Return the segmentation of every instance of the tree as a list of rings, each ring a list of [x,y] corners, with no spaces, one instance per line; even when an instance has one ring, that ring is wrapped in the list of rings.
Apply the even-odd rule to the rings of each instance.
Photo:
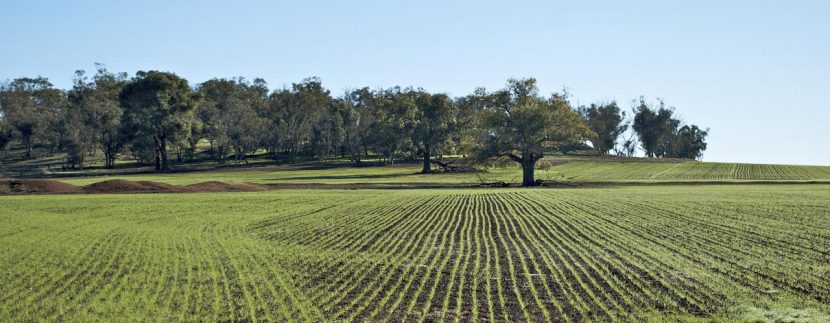
[[[213,157],[222,164],[229,150],[233,150],[235,160],[237,164],[246,158],[247,154],[255,152],[263,140],[262,134],[265,132],[266,122],[259,114],[259,110],[267,103],[268,89],[264,80],[256,79],[254,83],[250,83],[241,78],[235,79],[215,79],[204,82],[198,88],[204,99],[198,114],[201,121],[204,125],[203,132],[211,144]]]
[[[93,149],[96,142],[91,138],[95,138],[95,134],[88,122],[88,112],[81,106],[71,101],[69,108],[65,109],[61,119],[62,146],[66,151],[66,161],[70,168],[77,168],[83,169],[86,157]]]
[[[279,138],[282,145],[288,152],[290,161],[294,163],[301,148],[310,138],[312,127],[324,113],[331,100],[329,91],[323,88],[319,78],[313,77],[305,79],[300,83],[293,83],[291,90],[285,89],[271,94],[271,103],[268,114],[272,125],[276,124]]]
[[[658,108],[652,108],[645,100],[642,96],[639,100],[639,105],[634,108],[634,120],[632,128],[637,134],[643,149],[647,157],[659,157],[661,148],[660,145],[665,142],[671,136],[672,132],[680,122],[673,118],[673,109],[666,107],[664,102],[660,99]]]
[[[457,99],[455,104],[457,108],[456,123],[455,131],[452,132],[451,139],[457,151],[465,155],[468,153],[474,153],[482,138],[485,133],[481,128],[482,124],[480,118],[485,108],[490,104],[491,98],[484,88],[476,88],[473,93]]]
[[[66,100],[63,92],[52,87],[51,83],[45,78],[40,77],[36,78],[18,78],[7,84],[0,86],[0,104],[3,108],[4,119],[13,136],[18,139],[26,151],[25,157],[32,160],[34,146],[41,143],[48,148],[50,153],[60,145],[60,119],[61,111],[66,107]]]
[[[484,109],[482,119],[488,139],[483,143],[481,152],[490,156],[504,156],[520,164],[523,171],[522,186],[538,185],[534,177],[536,162],[543,157],[546,150],[551,150],[565,143],[579,142],[594,135],[576,111],[571,107],[566,94],[554,94],[548,99],[539,96],[535,78],[517,80],[513,79],[508,80],[506,88],[492,94],[492,104]]]
[[[373,126],[374,119],[375,93],[368,88],[365,87],[360,89],[346,92],[343,97],[335,101],[335,109],[341,116],[344,131],[343,142],[343,146],[348,152],[351,160],[356,163],[361,163],[363,157],[367,152],[367,148],[370,138],[370,132]]]
[[[342,144],[345,134],[341,114],[336,111],[338,107],[337,103],[331,102],[324,113],[319,117],[317,121],[312,127],[312,132],[310,141],[314,155],[321,161],[325,161],[326,157],[333,152],[336,148]]]
[[[384,157],[389,164],[393,164],[395,156],[403,150],[411,147],[412,139],[411,135],[413,130],[416,107],[414,91],[410,89],[403,90],[397,86],[383,91],[376,99],[376,106],[373,110],[374,121],[370,130],[371,141],[375,146],[376,151]]]
[[[422,91],[417,93],[416,106],[412,136],[413,143],[423,158],[423,162],[422,173],[430,173],[431,169],[430,160],[432,155],[438,151],[442,145],[446,144],[450,137],[450,133],[454,130],[457,111],[453,101],[445,94],[431,94]]]
[[[100,146],[104,156],[105,167],[110,168],[114,166],[116,156],[124,144],[119,131],[121,124],[122,111],[119,99],[120,94],[126,83],[127,75],[123,73],[113,74],[100,64],[96,64],[96,73],[91,80],[86,77],[84,71],[77,71],[73,89],[68,92],[68,99],[70,108],[64,120],[64,124],[71,127],[66,129],[69,133],[65,143],[74,150],[83,147],[83,149],[94,149],[95,144]],[[83,159],[83,156],[70,156],[71,159]],[[80,128],[86,128],[83,132]]]
[[[155,71],[144,72],[140,71],[123,89],[120,96],[120,100],[124,110],[122,121],[126,133],[130,134],[133,140],[140,142],[142,147],[146,148],[147,144],[152,143],[156,170],[168,170],[168,143],[175,142],[187,137],[190,133],[190,125],[194,120],[194,111],[199,101],[199,96],[193,92],[186,80],[172,73]]]
[[[697,159],[701,157],[707,146],[705,139],[708,134],[708,130],[702,130],[696,125],[684,125],[674,131],[668,144],[668,148],[664,156],[666,157],[693,159]]]
[[[581,107],[579,110],[585,120],[586,125],[598,136],[592,140],[594,148],[601,154],[605,154],[614,147],[618,137],[627,130],[628,124],[623,123],[625,116],[625,112],[621,112],[616,102],[612,102],[607,104],[592,104],[588,107]]]
[[[248,101],[233,98],[228,101],[228,109],[225,113],[225,119],[227,123],[227,138],[233,150],[236,164],[243,160],[247,160],[246,155],[256,152],[258,145],[261,141],[260,135],[265,127],[265,122],[256,112]]]
[[[13,138],[11,129],[8,125],[4,116],[3,108],[0,104],[0,150],[6,149],[7,145],[11,142]]]

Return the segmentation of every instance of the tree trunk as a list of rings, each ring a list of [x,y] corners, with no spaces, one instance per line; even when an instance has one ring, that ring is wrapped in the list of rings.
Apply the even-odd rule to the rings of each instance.
[[[430,156],[429,149],[428,145],[425,150],[424,148],[423,155],[423,166],[422,173],[426,174],[431,173]]]
[[[169,170],[168,158],[167,153],[167,145],[166,138],[161,136],[160,141],[160,145],[161,165],[161,169],[159,170]]]
[[[535,186],[539,184],[535,180],[534,176],[535,164],[535,160],[531,159],[524,159],[521,163],[523,173],[523,177],[522,186]]]
[[[111,159],[109,151],[106,147],[103,149],[102,149],[104,154],[105,160],[105,168],[112,168]]]

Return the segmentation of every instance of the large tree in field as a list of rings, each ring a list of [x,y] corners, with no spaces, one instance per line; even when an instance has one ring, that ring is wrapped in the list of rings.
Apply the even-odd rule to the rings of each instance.
[[[199,96],[190,87],[187,81],[173,73],[154,71],[145,72],[141,71],[126,85],[121,93],[120,98],[124,111],[122,122],[127,134],[131,134],[133,140],[139,141],[143,144],[152,143],[155,156],[156,170],[168,170],[168,143],[176,142],[189,135],[191,124],[194,120],[194,111],[199,101]]]
[[[523,172],[522,186],[533,186],[538,184],[535,180],[534,174],[536,162],[543,157],[546,151],[555,150],[560,144],[575,143],[594,136],[591,130],[587,127],[579,114],[571,107],[566,95],[554,94],[548,99],[539,96],[535,78],[519,79],[509,79],[506,88],[492,94],[492,103],[483,111],[482,120],[487,137],[481,150],[487,155],[504,156],[520,164]]]
[[[422,91],[416,92],[416,107],[412,137],[413,143],[416,147],[423,158],[423,162],[422,173],[430,173],[431,169],[430,160],[432,155],[448,142],[451,132],[455,130],[455,125],[457,110],[453,100],[449,98],[446,94],[432,94]]]
[[[24,156],[28,159],[34,158],[33,151],[35,145],[44,145],[51,152],[60,145],[60,118],[62,111],[66,106],[66,99],[63,92],[52,87],[51,83],[45,78],[38,78],[22,78],[16,79],[7,84],[0,86],[0,104],[5,122],[12,135],[19,140],[26,152]]]
[[[628,124],[624,123],[625,113],[621,111],[616,102],[612,102],[607,104],[592,104],[588,107],[582,107],[578,110],[582,115],[588,127],[597,135],[592,141],[595,149],[601,154],[605,154],[614,147],[618,137],[627,130]]]

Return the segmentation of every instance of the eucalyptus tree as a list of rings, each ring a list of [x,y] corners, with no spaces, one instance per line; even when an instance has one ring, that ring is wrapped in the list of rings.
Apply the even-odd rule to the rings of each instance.
[[[605,104],[592,104],[588,107],[580,107],[579,111],[582,115],[587,125],[596,135],[592,140],[594,148],[601,154],[605,154],[614,147],[619,136],[624,133],[628,128],[628,124],[624,123],[625,117],[625,112],[620,109],[615,101]]]
[[[639,103],[634,109],[634,118],[632,128],[637,134],[642,147],[647,157],[659,157],[661,149],[666,150],[660,146],[668,142],[673,130],[677,128],[679,121],[673,118],[674,109],[666,106],[663,100],[658,100],[658,107],[653,107],[647,103],[643,97],[640,97]]]
[[[415,122],[415,115],[417,110],[416,103],[416,95],[414,89],[401,89],[399,86],[382,91],[376,99],[376,106],[373,110],[374,121],[370,130],[371,141],[374,145],[376,150],[385,160],[388,164],[393,164],[396,156],[400,153],[411,147],[412,141],[412,134]]]
[[[258,79],[251,83],[241,78],[235,79],[215,79],[204,82],[197,87],[204,99],[198,114],[203,125],[203,132],[210,144],[213,158],[220,163],[224,163],[225,158],[232,149],[236,164],[246,159],[247,155],[255,152],[263,140],[263,134],[266,128],[266,120],[259,115],[260,111],[267,104],[268,90],[264,80]]]
[[[456,126],[451,136],[455,151],[462,153],[465,157],[470,153],[474,153],[482,138],[485,133],[481,130],[482,123],[480,119],[482,113],[490,104],[492,98],[487,92],[485,88],[480,87],[475,89],[473,93],[456,99]]]
[[[83,156],[77,155],[78,149],[86,150],[88,145],[99,146],[104,156],[105,167],[109,168],[113,167],[118,153],[124,145],[119,130],[121,125],[122,109],[120,105],[119,96],[126,83],[127,77],[126,73],[111,73],[102,65],[96,63],[96,73],[90,80],[83,70],[77,71],[73,87],[68,93],[69,108],[64,121],[68,127],[67,144],[76,149],[69,149],[70,158],[80,159],[82,163]]]
[[[13,137],[18,139],[25,150],[25,158],[30,160],[34,157],[33,152],[35,145],[41,145],[46,147],[50,153],[60,145],[60,117],[66,106],[66,98],[63,91],[54,88],[47,78],[39,77],[37,78],[19,78],[0,86],[0,104],[3,108],[3,118],[9,131]]]
[[[4,109],[1,103],[0,106],[0,155],[1,157],[3,152],[6,148],[13,139],[12,130],[7,121],[5,117]]]
[[[535,165],[544,155],[546,151],[550,151],[563,144],[579,142],[595,135],[585,124],[580,115],[571,107],[566,94],[553,94],[549,99],[539,96],[535,78],[508,80],[506,88],[492,93],[492,103],[482,111],[483,128],[486,135],[480,151],[486,156],[506,157],[521,165],[523,173],[522,186],[531,186],[538,185],[534,177]]]
[[[666,153],[666,157],[693,159],[697,159],[702,157],[702,153],[706,150],[707,144],[705,140],[708,135],[708,129],[705,130],[701,129],[696,125],[683,125],[673,132],[668,151]]]
[[[312,128],[326,111],[326,107],[330,104],[331,98],[329,91],[323,88],[319,78],[313,77],[305,79],[300,83],[293,83],[291,89],[285,89],[271,93],[268,116],[272,126],[276,126],[277,135],[282,148],[286,150],[292,163],[296,162],[296,158],[302,148],[310,139]]]
[[[375,119],[374,112],[377,103],[375,92],[366,87],[364,88],[348,91],[340,98],[334,102],[337,111],[341,117],[344,132],[343,139],[343,145],[348,153],[351,160],[357,163],[361,163],[364,156],[368,155],[368,146],[370,143],[370,133]]]
[[[457,109],[453,101],[445,94],[431,94],[423,91],[415,92],[416,97],[415,104],[416,108],[413,122],[412,139],[413,143],[423,159],[422,173],[430,173],[431,169],[430,160],[432,155],[444,146],[448,145],[451,133],[457,129],[455,129]]]
[[[154,156],[156,170],[168,170],[168,143],[176,142],[190,135],[191,125],[195,120],[194,113],[200,100],[199,95],[193,91],[186,80],[170,72],[150,71],[146,72],[140,71],[125,86],[120,95],[120,101],[123,108],[122,127],[125,134],[129,134],[132,141],[141,149],[151,149]]]

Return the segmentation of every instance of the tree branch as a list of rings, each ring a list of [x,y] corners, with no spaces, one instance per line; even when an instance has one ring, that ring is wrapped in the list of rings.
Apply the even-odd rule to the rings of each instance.
[[[516,162],[520,163],[522,162],[522,158],[515,155],[511,153],[503,153],[496,156],[499,157],[507,157]]]

